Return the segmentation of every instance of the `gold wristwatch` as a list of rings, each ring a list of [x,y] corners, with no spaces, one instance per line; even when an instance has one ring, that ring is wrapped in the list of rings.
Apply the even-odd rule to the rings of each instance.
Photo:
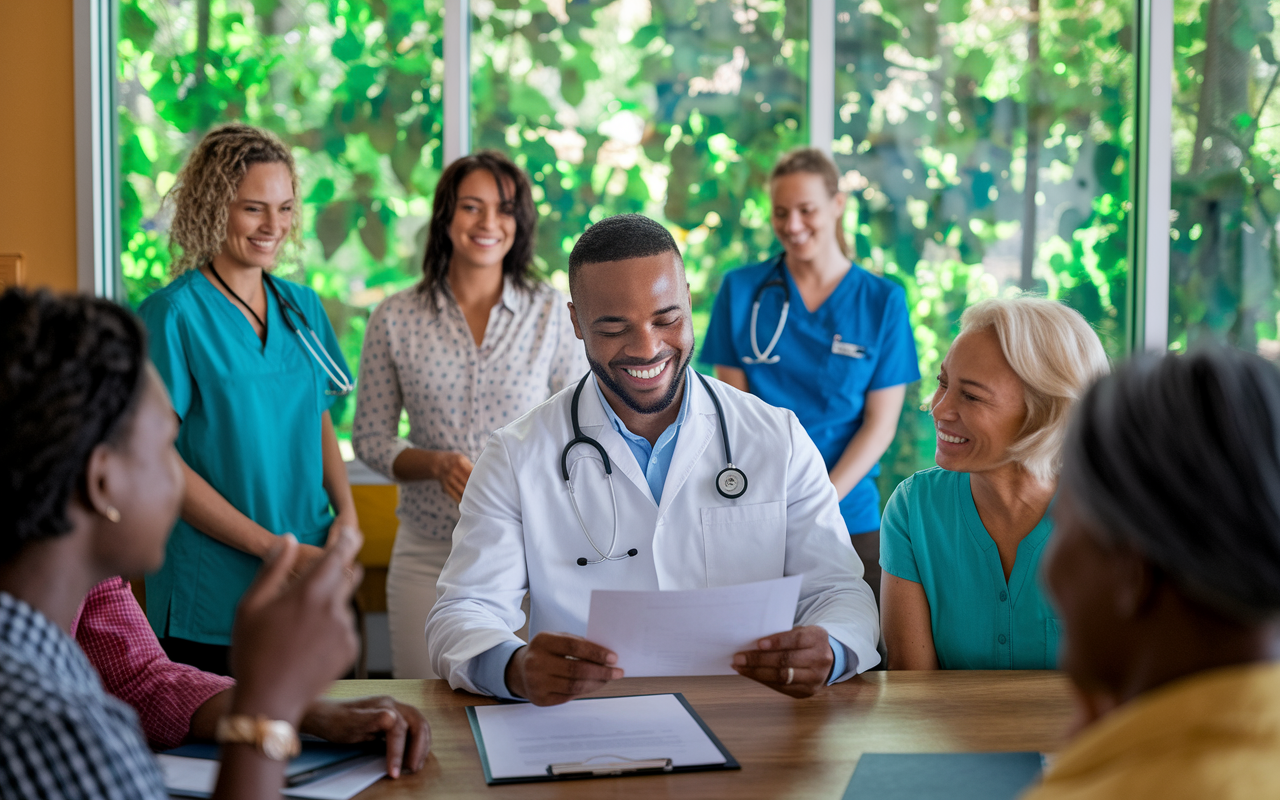
[[[220,718],[216,727],[215,740],[220,744],[247,744],[252,745],[267,758],[277,761],[286,761],[300,754],[301,744],[293,725],[286,721],[268,719],[264,716],[228,715]]]

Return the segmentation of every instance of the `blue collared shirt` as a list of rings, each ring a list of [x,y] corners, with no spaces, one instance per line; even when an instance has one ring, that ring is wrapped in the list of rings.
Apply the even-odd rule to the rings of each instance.
[[[690,389],[696,379],[691,370],[687,370],[685,389],[677,419],[663,431],[652,446],[647,439],[630,432],[607,401],[597,381],[593,381],[593,385],[613,429],[621,435],[644,472],[647,484],[651,490],[655,503],[660,504],[663,490],[674,452],[679,432],[688,412]]]
[[[622,436],[643,471],[656,503],[660,504],[663,489],[675,449],[680,429],[688,413],[690,392],[699,382],[690,368],[686,372],[686,385],[677,419],[661,434],[652,446],[645,438],[631,433],[606,400],[596,380],[593,385],[612,427]],[[505,681],[505,668],[511,657],[524,643],[504,642],[477,656],[472,664],[473,678],[476,686],[500,698],[513,700],[520,699],[509,693]],[[848,661],[846,648],[829,635],[834,661],[829,682],[838,678],[845,672]]]

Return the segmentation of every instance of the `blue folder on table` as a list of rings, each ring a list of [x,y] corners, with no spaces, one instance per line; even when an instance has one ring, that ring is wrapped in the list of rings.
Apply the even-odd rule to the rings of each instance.
[[[1013,800],[1040,777],[1043,761],[1039,752],[1002,752],[998,753],[945,753],[899,754],[868,753],[861,756],[844,796],[844,800]]]

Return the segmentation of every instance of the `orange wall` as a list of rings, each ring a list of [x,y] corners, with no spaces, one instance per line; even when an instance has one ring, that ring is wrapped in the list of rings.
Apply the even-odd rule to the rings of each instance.
[[[74,109],[73,2],[90,0],[0,0],[0,253],[22,253],[26,285],[40,285],[72,291],[77,285]]]

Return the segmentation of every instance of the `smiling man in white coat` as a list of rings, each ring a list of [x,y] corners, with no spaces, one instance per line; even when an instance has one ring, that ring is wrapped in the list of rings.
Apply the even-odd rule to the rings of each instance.
[[[681,590],[739,584],[798,574],[804,575],[793,628],[759,640],[756,649],[733,656],[733,667],[741,674],[791,696],[804,697],[877,664],[878,614],[820,454],[792,413],[690,370],[694,347],[689,289],[676,242],[661,224],[634,214],[604,219],[584,232],[569,257],[570,308],[575,331],[584,344],[592,372],[511,424],[495,432],[477,462],[462,500],[450,556],[438,582],[438,600],[427,618],[426,637],[434,668],[455,688],[543,705],[565,702],[623,676],[614,653],[584,638],[591,590]],[[514,632],[525,623],[520,603],[529,591],[531,641],[526,645]]]

